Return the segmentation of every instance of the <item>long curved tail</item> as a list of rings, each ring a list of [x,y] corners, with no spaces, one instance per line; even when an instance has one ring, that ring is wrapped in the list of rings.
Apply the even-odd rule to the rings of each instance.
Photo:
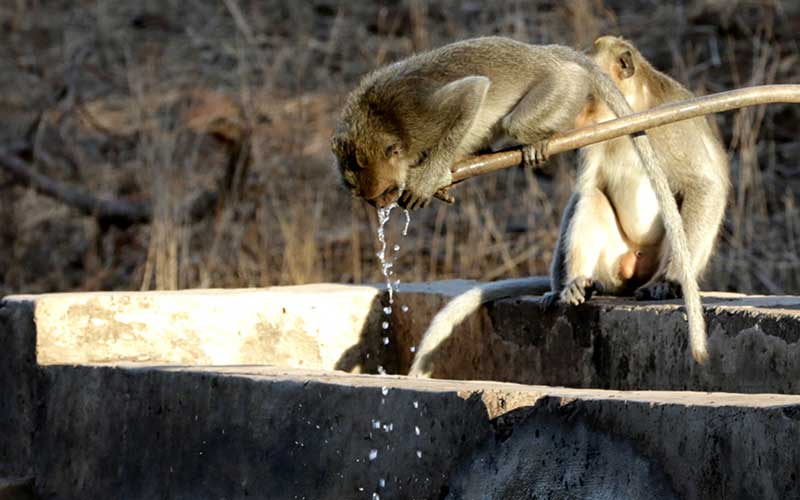
[[[453,328],[478,309],[482,304],[504,298],[525,295],[540,295],[550,290],[550,278],[541,276],[526,278],[504,280],[478,285],[451,300],[434,318],[423,336],[417,349],[417,353],[409,372],[409,376],[430,377],[433,369],[432,353],[451,335]]]
[[[706,331],[701,300],[695,272],[693,268],[682,220],[674,197],[669,186],[668,181],[650,141],[645,134],[639,134],[632,139],[646,173],[655,192],[662,213],[662,217],[671,246],[673,259],[677,259],[677,266],[680,270],[679,278],[687,309],[689,336],[692,355],[697,362],[704,363],[708,358]],[[593,79],[596,92],[602,96],[613,112],[619,117],[632,113],[632,109],[614,83],[600,69],[593,69],[597,76]]]

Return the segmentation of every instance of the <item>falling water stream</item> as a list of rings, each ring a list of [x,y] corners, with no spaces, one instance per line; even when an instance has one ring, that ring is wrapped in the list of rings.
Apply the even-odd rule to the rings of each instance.
[[[395,257],[400,250],[400,244],[394,244],[389,254],[385,228],[390,219],[392,210],[398,206],[395,202],[388,206],[377,210],[378,222],[377,234],[380,244],[380,250],[376,255],[379,259],[387,290],[388,298],[388,304],[383,307],[384,318],[381,323],[382,333],[382,345],[388,346],[390,342],[388,334],[391,318],[393,312],[395,295],[399,291],[400,280],[395,278],[395,274],[393,269]],[[395,430],[392,422],[384,423],[376,419],[372,419],[370,433],[381,431],[387,433]],[[379,478],[376,490],[372,494],[372,500],[380,500],[379,490],[383,490],[386,485],[386,478]],[[408,210],[404,210],[405,222],[402,232],[404,238],[407,234],[410,223],[410,214]],[[378,448],[371,448],[368,454],[368,458],[370,462],[378,459],[379,453]],[[381,405],[385,404],[386,399],[389,394],[389,388],[385,386],[381,388]],[[379,375],[385,375],[386,371],[382,366],[378,366]],[[405,313],[409,310],[408,305],[401,305],[400,310]],[[419,426],[413,426],[416,437],[420,435]],[[421,458],[422,452],[418,449],[416,453],[417,459]],[[415,346],[410,346],[410,351],[415,353]],[[413,407],[418,408],[416,400]],[[385,449],[389,450],[389,444]]]

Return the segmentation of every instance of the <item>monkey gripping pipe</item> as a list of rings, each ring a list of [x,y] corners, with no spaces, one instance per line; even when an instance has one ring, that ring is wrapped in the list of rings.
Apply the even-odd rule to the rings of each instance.
[[[776,103],[800,103],[800,84],[777,84],[750,87],[703,96],[659,106],[648,110],[594,125],[556,134],[546,143],[545,154],[549,156],[648,129],[704,115],[752,106]],[[452,185],[438,190],[435,197],[451,203],[455,201],[448,191],[450,187],[472,177],[519,165],[523,162],[522,148],[467,158],[451,166]]]

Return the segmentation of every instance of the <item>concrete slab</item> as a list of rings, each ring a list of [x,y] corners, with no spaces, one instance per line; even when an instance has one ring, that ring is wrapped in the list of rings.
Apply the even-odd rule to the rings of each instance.
[[[122,292],[49,294],[36,296],[36,322],[39,332],[37,355],[39,364],[66,363],[88,363],[128,361],[197,364],[216,364],[267,363],[285,366],[333,367],[343,352],[358,342],[363,330],[377,331],[377,325],[368,325],[368,320],[380,290],[376,287],[325,284],[301,286],[230,290],[191,290],[172,292]]]
[[[467,281],[402,285],[391,319],[382,313],[386,297],[377,286],[314,285],[253,290],[194,290],[179,292],[64,294],[36,296],[37,354],[40,364],[136,361],[173,364],[262,364],[376,373],[381,367],[390,373],[406,373],[413,355],[412,351],[432,318],[454,296],[475,284]],[[434,356],[441,360],[434,371],[436,378],[481,379],[594,388],[800,393],[800,297],[750,297],[734,294],[707,293],[704,298],[711,357],[707,366],[696,365],[688,354],[685,322],[681,301],[643,303],[625,299],[597,298],[582,306],[543,311],[537,298],[510,299],[487,305],[458,326]],[[381,323],[388,319],[391,327],[383,331]],[[411,309],[404,314],[398,306],[406,305]]]
[[[126,498],[230,498],[312,499],[373,498],[373,492],[383,499],[487,498],[483,493],[496,492],[489,498],[519,498],[522,492],[547,492],[554,499],[581,498],[591,490],[595,498],[795,498],[800,496],[800,483],[790,478],[800,470],[800,458],[795,445],[800,439],[800,396],[608,391],[527,386],[490,382],[464,382],[369,376],[268,367],[235,367],[217,368],[130,366],[49,366],[44,368],[46,417],[36,439],[37,457],[41,495],[63,498],[113,498],[124,492]]]

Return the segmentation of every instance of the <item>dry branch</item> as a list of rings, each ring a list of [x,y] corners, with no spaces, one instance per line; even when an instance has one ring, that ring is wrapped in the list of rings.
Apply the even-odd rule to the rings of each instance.
[[[751,106],[775,103],[800,103],[800,85],[794,84],[756,86],[719,93],[664,105],[603,123],[557,134],[547,144],[547,155],[553,155],[603,141],[667,124],[709,114]],[[469,158],[455,164],[452,168],[453,185],[475,176],[522,164],[522,153],[520,149],[506,151]],[[444,199],[448,197],[447,187],[437,193],[437,197]]]
[[[151,204],[147,202],[131,202],[123,200],[99,197],[87,191],[73,187],[36,172],[23,160],[5,150],[0,150],[0,170],[7,173],[13,183],[27,186],[39,193],[54,199],[83,213],[97,218],[102,224],[126,227],[134,224],[151,222],[153,212]],[[185,202],[180,213],[189,221],[200,220],[213,210],[218,200],[217,194],[209,191],[203,191]]]
[[[152,216],[149,204],[133,203],[122,200],[106,199],[98,197],[90,193],[70,186],[33,171],[25,161],[13,155],[0,151],[0,170],[4,171],[9,174],[14,181],[27,186],[39,193],[57,200],[82,212],[87,215],[95,216],[111,224],[124,225],[149,221]]]

